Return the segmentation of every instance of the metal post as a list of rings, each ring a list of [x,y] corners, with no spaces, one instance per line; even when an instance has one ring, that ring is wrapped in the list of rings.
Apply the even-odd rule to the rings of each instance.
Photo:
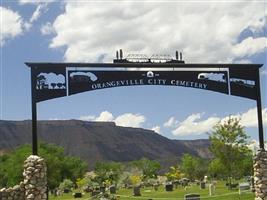
[[[260,82],[260,73],[258,68],[256,78],[257,100],[257,107],[258,123],[259,139],[260,149],[263,149],[264,151],[264,135],[263,130],[262,113],[262,108],[261,99]]]
[[[32,154],[34,155],[38,155],[38,151],[37,132],[37,105],[35,92],[36,88],[36,75],[33,66],[31,69],[31,85],[32,103]]]

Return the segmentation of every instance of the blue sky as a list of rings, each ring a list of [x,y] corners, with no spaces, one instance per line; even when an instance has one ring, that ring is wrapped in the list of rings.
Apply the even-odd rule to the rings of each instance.
[[[260,63],[265,64],[261,70],[261,83],[265,137],[266,139],[267,109],[266,89],[267,75],[266,59],[267,47],[266,32],[267,28],[266,17],[267,6],[263,1],[237,2],[226,2],[182,1],[178,2],[172,1],[163,2],[157,1],[117,1],[107,2],[85,1],[39,1],[22,0],[18,1],[1,1],[1,48],[0,101],[1,105],[0,116],[2,120],[23,120],[31,118],[30,71],[23,62],[112,62],[116,50],[122,48],[125,53],[144,53],[148,55],[155,53],[174,54],[175,50],[183,51],[185,63]],[[134,87],[124,87],[93,91],[62,98],[46,101],[38,104],[38,119],[76,119],[100,121],[115,121],[116,125],[138,127],[152,129],[167,137],[175,139],[189,139],[208,138],[207,134],[218,121],[230,115],[238,116],[252,139],[258,140],[256,113],[256,104],[253,100],[190,88],[159,86],[138,86]]]

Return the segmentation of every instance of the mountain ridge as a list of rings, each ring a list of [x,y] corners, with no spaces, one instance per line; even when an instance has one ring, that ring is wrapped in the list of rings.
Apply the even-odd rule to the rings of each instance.
[[[187,153],[204,158],[210,158],[211,154],[208,148],[210,144],[208,140],[204,139],[196,140],[171,140],[151,130],[140,128],[134,128],[118,126],[113,122],[93,122],[77,120],[43,120],[38,122],[38,138],[42,141],[55,144],[64,147],[66,154],[71,155],[78,156],[87,161],[91,169],[97,161],[105,161],[128,162],[134,160],[140,159],[144,157],[160,161],[164,165],[169,165],[178,162],[184,153]],[[18,121],[0,120],[0,152],[6,152],[14,149],[18,146],[27,143],[31,143],[31,120]]]

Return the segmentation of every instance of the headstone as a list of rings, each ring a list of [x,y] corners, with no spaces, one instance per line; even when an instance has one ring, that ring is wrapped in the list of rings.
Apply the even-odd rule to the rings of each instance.
[[[91,193],[92,198],[93,197],[99,194],[101,192],[98,190],[93,190]]]
[[[187,194],[184,196],[184,200],[200,200],[200,195],[198,194]]]
[[[230,184],[230,189],[234,189],[238,187],[238,183],[233,183],[235,184]]]
[[[77,192],[76,193],[75,192],[73,196],[75,197],[73,198],[82,198],[82,193],[78,192]]]
[[[92,192],[92,188],[88,186],[84,189],[84,193],[85,192],[87,193]]]
[[[105,187],[103,186],[100,187],[100,192],[105,193]]]
[[[244,191],[250,190],[250,184],[248,183],[240,183],[239,186],[239,194],[243,194],[241,193]]]
[[[111,187],[110,185],[109,191],[110,189],[110,194],[116,194],[116,188],[113,184]]]
[[[188,186],[188,181],[183,180],[182,183],[182,187],[184,187]]]
[[[205,189],[206,187],[206,186],[205,182],[200,182],[200,189]]]
[[[63,192],[65,193],[69,193],[71,191],[68,189],[64,189]]]
[[[215,186],[212,182],[210,185],[209,183],[209,195],[212,196],[214,194],[215,190]]]
[[[171,183],[166,183],[165,188],[166,191],[173,191],[173,184]]]
[[[158,191],[159,185],[158,184],[154,184],[153,186],[155,191]]]
[[[132,195],[137,196],[141,196],[140,187],[141,186],[136,186],[133,188],[133,192],[134,194]]]
[[[172,183],[174,184],[176,189],[178,188],[178,185],[180,185],[180,181],[177,180]]]

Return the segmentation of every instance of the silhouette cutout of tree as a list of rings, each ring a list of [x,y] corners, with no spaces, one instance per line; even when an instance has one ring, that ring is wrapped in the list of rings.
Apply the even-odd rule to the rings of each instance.
[[[54,89],[55,88],[57,84],[55,83],[51,83],[51,87]]]
[[[36,82],[37,80],[37,86],[36,84],[37,88],[37,89],[41,89],[44,84],[44,83],[46,79],[43,75],[39,75],[41,76],[37,76]]]
[[[60,89],[63,85],[62,83],[57,83],[57,87]]]

